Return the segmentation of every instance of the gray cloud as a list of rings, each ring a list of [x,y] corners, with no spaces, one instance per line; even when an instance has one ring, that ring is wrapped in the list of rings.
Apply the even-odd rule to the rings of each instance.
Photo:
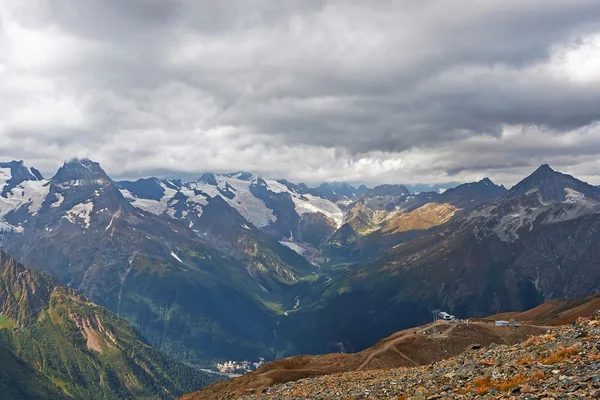
[[[73,155],[97,158],[113,176],[161,174],[194,174],[207,170],[251,170],[268,175],[310,181],[337,179],[372,182],[405,182],[474,179],[487,175],[510,184],[541,161],[597,181],[598,164],[593,155],[600,147],[600,107],[600,4],[597,0],[493,1],[379,1],[361,2],[306,0],[276,2],[229,0],[220,1],[106,0],[7,0],[0,5],[0,137],[1,158],[22,158],[48,172]]]

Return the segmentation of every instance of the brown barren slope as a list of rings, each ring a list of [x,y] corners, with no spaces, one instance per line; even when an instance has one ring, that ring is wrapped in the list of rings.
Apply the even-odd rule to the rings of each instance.
[[[410,212],[400,214],[390,219],[383,228],[383,231],[387,233],[396,233],[414,230],[425,230],[442,224],[448,221],[454,216],[458,209],[450,204],[433,202],[425,205]]]
[[[575,321],[580,317],[587,317],[597,313],[600,308],[600,292],[593,295],[577,299],[557,299],[546,302],[534,308],[524,312],[503,313],[488,318],[490,319],[503,320],[514,319],[518,321],[525,321],[533,324],[560,325],[571,323]]]
[[[340,353],[311,356],[296,356],[268,363],[252,373],[210,386],[201,391],[184,396],[181,400],[230,399],[249,393],[260,393],[265,388],[274,384],[295,381],[305,378],[351,371],[385,369],[424,365],[458,355],[475,344],[486,346],[492,343],[505,344],[513,344],[523,341],[529,336],[545,332],[546,328],[524,325],[514,330],[507,327],[495,327],[492,321],[469,323],[471,324],[438,322],[420,327],[398,332],[381,341],[376,345],[359,353],[347,354]]]

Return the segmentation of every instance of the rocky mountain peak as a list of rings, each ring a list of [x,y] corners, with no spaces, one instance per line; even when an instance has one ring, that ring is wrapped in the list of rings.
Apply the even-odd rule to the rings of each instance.
[[[490,179],[487,177],[479,181],[471,183],[466,183],[450,189],[446,190],[444,194],[448,195],[454,192],[463,192],[467,193],[472,192],[472,194],[494,193],[500,195],[507,191],[503,186],[497,185]]]
[[[65,162],[55,175],[52,180],[57,183],[79,180],[89,180],[102,179],[109,180],[108,176],[98,163],[87,158],[81,159],[74,158],[69,161]]]
[[[410,192],[404,185],[390,184],[382,184],[384,185],[379,185],[367,190],[364,194],[364,196],[402,196],[410,194]]]
[[[318,186],[315,190],[320,196],[327,198],[331,200],[339,200],[345,198],[351,199],[360,194],[358,190],[353,186],[345,182],[333,181],[335,182],[325,182]]]
[[[34,321],[43,307],[47,305],[52,290],[55,284],[54,280],[43,273],[26,269],[3,251],[5,250],[0,249],[0,314],[8,317],[18,322],[18,326],[24,326]]]
[[[600,189],[577,179],[570,175],[559,172],[553,169],[547,164],[543,164],[530,175],[511,188],[507,197],[514,198],[539,194],[547,201],[558,202],[566,201],[567,197],[578,194],[588,198],[593,198],[600,199]]]
[[[368,190],[368,187],[366,185],[362,184],[357,188],[357,195],[360,195],[364,193]]]
[[[212,173],[204,173],[198,180],[199,183],[205,183],[213,186],[217,186],[217,181],[215,175]]]
[[[334,187],[334,184],[325,182],[319,185],[319,186],[315,188],[315,192],[320,196],[326,198],[330,200],[335,201],[339,200],[345,197],[353,197],[347,195],[347,191],[341,190],[337,187]]]
[[[124,198],[117,185],[105,172],[98,163],[87,159],[73,159],[64,163],[51,180],[49,192],[44,201],[42,213],[50,218],[57,212],[74,209],[81,210],[77,215],[84,216],[76,221],[87,221],[84,226],[89,225],[88,217],[92,214],[92,210],[116,211],[120,207],[131,207],[128,201]],[[137,189],[144,190],[155,183],[155,178],[148,178],[138,185],[131,183]]]
[[[227,177],[232,178],[236,178],[240,180],[249,181],[254,178],[254,174],[250,172],[244,171],[238,171],[226,175]]]
[[[553,169],[547,164],[542,164],[530,175],[523,180],[531,178],[530,181],[535,179],[539,180],[556,178],[564,174],[561,173]]]

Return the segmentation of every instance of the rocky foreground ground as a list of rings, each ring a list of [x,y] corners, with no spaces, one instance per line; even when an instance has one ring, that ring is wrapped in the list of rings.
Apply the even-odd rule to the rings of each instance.
[[[574,324],[555,328],[542,335],[533,336],[526,341],[513,346],[499,345],[469,350],[457,357],[422,367],[350,372],[300,380],[268,387],[261,393],[248,393],[240,399],[402,399],[417,400],[490,398],[551,399],[585,399],[600,398],[600,319],[581,318]]]

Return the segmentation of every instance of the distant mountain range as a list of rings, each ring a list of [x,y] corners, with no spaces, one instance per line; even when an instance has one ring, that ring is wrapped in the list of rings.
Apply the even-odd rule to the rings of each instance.
[[[544,165],[509,190],[488,179],[424,192],[404,185],[382,185],[370,188],[332,182],[313,188],[283,180],[269,180],[245,171],[229,174],[204,174],[194,181],[152,178],[115,182],[95,162],[85,159],[68,161],[49,179],[18,161],[0,164],[0,246],[20,263],[46,273],[133,324],[150,345],[184,361],[213,369],[227,361],[256,363],[298,353],[365,349],[392,332],[427,321],[431,309],[442,308],[464,317],[526,309],[551,298],[584,296],[600,289],[599,217],[600,189]]]
[[[449,194],[452,198],[443,200],[448,208],[454,204],[457,209],[451,217],[439,210],[443,223],[425,230],[403,242],[392,241],[369,258],[362,258],[355,264],[338,269],[333,278],[313,292],[313,298],[305,300],[305,308],[285,323],[306,329],[299,337],[305,337],[310,332],[320,332],[301,347],[301,352],[314,352],[334,344],[347,350],[358,350],[373,344],[380,338],[404,328],[425,322],[431,309],[445,309],[460,317],[481,316],[508,310],[523,310],[557,297],[574,298],[592,294],[600,289],[600,189],[543,165],[509,191],[493,186],[487,181],[456,188],[441,195]],[[496,197],[490,202],[472,201],[479,206],[468,208],[464,198],[454,195],[464,190],[466,194],[476,186],[490,188],[488,193]],[[392,233],[376,231],[366,236],[377,235],[378,241],[385,240]]]

